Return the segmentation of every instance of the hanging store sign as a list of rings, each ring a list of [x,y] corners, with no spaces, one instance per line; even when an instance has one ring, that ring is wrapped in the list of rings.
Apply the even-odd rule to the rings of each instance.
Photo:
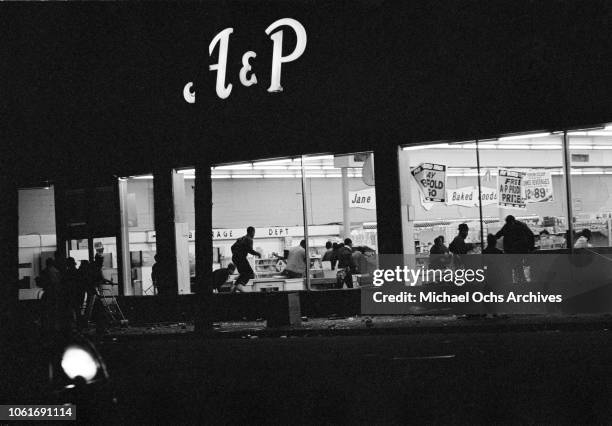
[[[284,18],[276,21],[265,29],[265,33],[273,41],[271,60],[270,83],[267,92],[282,92],[281,77],[282,65],[296,60],[304,53],[307,42],[306,30],[301,23],[294,19]],[[218,58],[216,63],[209,66],[209,71],[216,71],[216,93],[221,100],[229,97],[233,87],[232,83],[226,83],[229,43],[233,28],[226,28],[215,36],[209,44],[209,56],[212,56],[218,46]],[[252,68],[253,62],[257,56],[256,52],[248,51],[242,55],[242,66],[238,75],[240,83],[246,87],[257,84],[258,80]],[[282,55],[290,49],[283,43],[284,37],[284,31],[281,27],[289,27],[295,35],[296,44],[290,54]],[[196,94],[193,88],[193,82],[188,82],[183,89],[183,96],[186,102],[192,104],[196,102]]]
[[[526,203],[545,202],[549,202],[553,201],[553,190],[552,177],[550,171],[540,170],[527,170],[523,181],[524,197]]]
[[[482,187],[481,190],[481,203],[483,206],[488,205],[494,204],[498,204],[498,192],[496,188]]]
[[[499,168],[498,171],[499,205],[503,207],[520,208],[526,208],[526,205],[524,197],[523,183],[526,172],[504,169]]]
[[[367,189],[356,191],[349,191],[349,208],[359,208],[369,210],[376,210],[375,188],[367,188]]]
[[[470,186],[469,187],[465,187],[453,189],[447,189],[447,196],[446,205],[457,205],[467,207],[473,207],[477,205],[478,190],[476,187]]]
[[[445,202],[446,198],[446,166],[432,163],[422,163],[411,171],[411,173],[416,180],[425,201],[432,202]]]

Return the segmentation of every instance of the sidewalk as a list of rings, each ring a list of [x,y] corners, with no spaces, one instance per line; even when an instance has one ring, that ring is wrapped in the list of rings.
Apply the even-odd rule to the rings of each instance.
[[[498,332],[542,331],[573,331],[606,330],[612,329],[612,314],[567,316],[545,315],[520,315],[497,317],[435,316],[364,316],[317,318],[303,318],[301,326],[267,328],[265,320],[257,321],[229,322],[215,323],[212,331],[205,334],[195,333],[193,323],[174,323],[154,324],[111,329],[103,336],[104,340],[110,339],[127,340],[145,338],[247,338],[274,337],[279,338],[294,337],[364,335],[443,333]]]

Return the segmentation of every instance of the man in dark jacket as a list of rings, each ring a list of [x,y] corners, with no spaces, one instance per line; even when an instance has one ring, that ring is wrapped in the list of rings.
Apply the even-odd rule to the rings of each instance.
[[[456,255],[466,254],[474,249],[474,245],[470,243],[465,242],[469,232],[469,226],[465,223],[461,223],[458,228],[459,233],[453,240],[449,246],[449,251]]]
[[[213,289],[217,290],[219,293],[221,288],[227,281],[229,276],[233,274],[236,268],[231,262],[226,268],[221,268],[213,271],[212,275],[213,281]]]
[[[237,239],[235,243],[231,246],[232,256],[232,261],[237,268],[240,275],[239,276],[235,283],[234,291],[238,291],[243,292],[245,289],[244,285],[248,283],[248,281],[254,278],[254,273],[247,259],[248,254],[261,258],[261,254],[253,249],[253,240],[255,233],[254,227],[250,226],[247,229],[247,234]]]
[[[337,284],[337,288],[342,288],[345,283],[348,288],[353,288],[353,281],[352,276],[356,271],[356,267],[352,253],[352,240],[349,238],[345,238],[343,246],[339,247],[337,254],[338,261]]]
[[[505,220],[505,224],[502,228],[495,236],[498,239],[503,237],[503,247],[505,253],[528,253],[534,250],[535,241],[535,237],[533,233],[525,223],[517,220],[513,215],[508,215]]]
[[[503,244],[504,252],[510,255],[508,258],[512,273],[512,282],[520,284],[526,282],[525,269],[526,264],[524,255],[533,251],[535,243],[535,237],[533,233],[526,224],[518,220],[512,215],[508,215],[505,220],[505,224],[502,228],[495,236],[498,239],[503,237]]]

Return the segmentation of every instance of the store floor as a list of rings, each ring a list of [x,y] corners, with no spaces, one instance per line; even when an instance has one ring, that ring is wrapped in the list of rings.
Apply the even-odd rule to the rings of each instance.
[[[578,315],[574,316],[548,315],[520,315],[495,317],[491,316],[429,316],[421,315],[399,316],[361,316],[317,318],[304,318],[300,326],[292,326],[268,328],[265,320],[224,322],[214,323],[212,331],[204,334],[195,332],[194,323],[160,323],[134,326],[109,328],[102,338],[106,339],[154,338],[169,335],[191,338],[205,337],[214,338],[306,337],[311,336],[399,334],[441,333],[476,331],[498,332],[513,331],[612,330],[612,314],[601,315]],[[93,328],[89,333],[94,334]]]

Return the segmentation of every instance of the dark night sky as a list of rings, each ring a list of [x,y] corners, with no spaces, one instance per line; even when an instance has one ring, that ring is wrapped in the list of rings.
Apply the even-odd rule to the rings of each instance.
[[[148,172],[157,164],[192,165],[197,161],[231,161],[324,151],[356,151],[384,143],[391,144],[492,135],[510,131],[550,129],[612,121],[612,54],[611,7],[606,2],[532,1],[477,2],[435,1],[214,1],[203,3],[19,3],[1,4],[2,108],[2,160],[5,173],[16,171],[23,177]],[[283,94],[267,94],[272,43],[264,31],[275,19],[293,17],[305,26],[309,42],[301,59],[283,66]],[[235,86],[228,100],[217,99],[214,89],[215,73],[207,70],[217,59],[208,57],[208,45],[216,33],[229,26],[234,28],[229,47],[228,79]],[[247,89],[238,82],[241,55],[249,49],[258,53],[253,68],[260,83]],[[187,81],[196,81],[197,103],[189,106],[182,98],[182,88]],[[287,34],[288,50],[293,41]]]

